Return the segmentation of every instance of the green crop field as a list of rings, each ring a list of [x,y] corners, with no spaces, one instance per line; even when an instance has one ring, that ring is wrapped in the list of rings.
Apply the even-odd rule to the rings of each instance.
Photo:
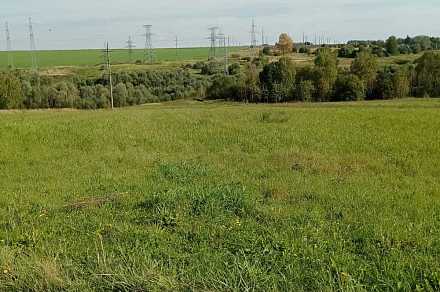
[[[60,66],[93,66],[101,64],[104,62],[102,50],[64,50],[62,51],[40,51],[36,52],[38,63],[41,68],[46,68]],[[177,50],[175,49],[155,49],[156,62],[174,61],[182,61],[201,60],[208,59],[209,53],[209,48],[182,48]],[[18,51],[10,53],[13,55],[14,66],[18,68],[27,68],[31,67],[31,53],[27,51]],[[130,63],[128,50],[119,49],[112,51],[111,58],[113,63]],[[5,69],[8,65],[8,52],[0,51],[0,69]],[[144,50],[133,50],[133,63],[137,60],[144,61]],[[231,47],[229,52],[237,52],[242,48],[236,47]],[[217,53],[222,54],[221,48]]]
[[[440,99],[411,100],[324,104],[258,105],[184,102],[152,105],[109,111],[9,111],[0,113],[0,291],[189,291],[274,291],[362,291],[440,291]]]

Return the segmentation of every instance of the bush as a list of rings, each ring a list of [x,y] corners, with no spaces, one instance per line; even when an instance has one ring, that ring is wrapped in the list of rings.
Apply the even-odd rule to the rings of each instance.
[[[2,73],[0,76],[0,109],[6,109],[21,108],[23,105],[23,100],[24,102],[22,87],[20,81],[17,77],[12,74],[8,73]]]
[[[263,55],[270,56],[274,55],[273,54],[273,51],[271,46],[264,46],[263,50],[262,51]]]
[[[355,58],[357,54],[357,50],[352,46],[345,46],[341,48],[340,48],[338,52],[338,57],[341,58]]]
[[[236,77],[232,76],[227,76],[219,75],[214,78],[211,86],[207,89],[207,99],[219,99],[230,100],[239,95],[238,83]]]
[[[224,68],[223,69],[223,64],[215,61],[211,61],[211,62],[204,63],[202,68],[201,70],[201,74],[204,75],[214,75],[223,72]]]
[[[114,105],[116,107],[122,107],[126,105],[127,103],[128,93],[126,85],[123,83],[119,83],[114,87],[113,91]]]
[[[228,71],[230,75],[239,75],[241,70],[241,67],[239,63],[234,63],[229,66]]]

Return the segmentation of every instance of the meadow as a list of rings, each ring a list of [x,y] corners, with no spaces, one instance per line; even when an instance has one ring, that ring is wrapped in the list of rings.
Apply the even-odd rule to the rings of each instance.
[[[104,60],[103,54],[103,50],[96,49],[94,50],[69,50],[37,51],[36,54],[38,62],[40,68],[79,66],[94,66],[103,64]],[[177,50],[172,48],[155,49],[155,62],[173,62],[207,60],[209,55],[209,48],[181,48]],[[30,68],[32,64],[30,51],[14,51],[12,54],[15,68]],[[125,64],[130,63],[128,50],[124,49],[114,49],[111,53],[112,64]],[[132,60],[133,64],[137,60],[144,61],[144,50],[136,48],[133,52]],[[8,65],[8,53],[4,51],[0,51],[0,69],[5,69]],[[242,48],[236,47],[231,47],[229,52],[237,52]],[[219,54],[224,52],[219,48]]]
[[[182,102],[149,105],[108,111],[45,110],[0,112],[0,290],[7,291],[306,291],[438,291],[440,287],[440,100],[430,99],[321,104],[265,105]]]

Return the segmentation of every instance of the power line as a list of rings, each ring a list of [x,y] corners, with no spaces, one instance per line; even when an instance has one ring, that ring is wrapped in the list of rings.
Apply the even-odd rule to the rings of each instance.
[[[153,47],[152,38],[152,25],[144,25],[145,31],[145,47],[144,60],[147,61],[151,64],[153,64],[155,59]]]
[[[10,34],[9,25],[7,21],[5,24],[6,41],[6,45],[8,61],[8,68],[13,69],[14,67],[14,63],[12,51],[12,46]]]
[[[128,37],[127,45],[129,57],[129,62],[132,63],[133,61],[133,50],[136,46],[134,42],[133,41],[131,36]]]
[[[28,20],[29,37],[30,43],[30,47],[32,63],[32,69],[36,71],[37,69],[38,71],[38,65],[36,53],[36,48],[35,37],[34,33],[32,20],[30,16]]]
[[[111,66],[111,58],[110,54],[111,52],[109,48],[109,43],[107,42],[104,50],[105,66],[107,72],[109,85],[110,94],[111,104],[111,108],[114,109],[113,87],[112,73]]]

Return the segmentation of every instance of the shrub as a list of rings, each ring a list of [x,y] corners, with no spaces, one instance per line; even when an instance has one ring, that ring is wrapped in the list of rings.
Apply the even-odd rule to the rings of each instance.
[[[227,76],[219,75],[214,78],[211,86],[207,89],[207,99],[221,99],[230,100],[239,95],[239,91],[236,77],[232,76]]]
[[[240,64],[238,63],[234,63],[229,66],[228,71],[230,75],[236,75],[240,74],[241,68]]]
[[[223,65],[224,64],[214,61],[209,61],[211,62],[204,63],[202,68],[201,70],[201,74],[204,75],[214,75],[220,73],[224,70]]]
[[[114,102],[114,106],[118,107],[122,107],[126,105],[127,103],[128,93],[126,85],[123,83],[119,83],[114,87],[113,94]]]
[[[18,108],[22,107],[24,101],[22,87],[20,81],[17,77],[12,74],[8,73],[0,74],[0,109],[7,109]]]

